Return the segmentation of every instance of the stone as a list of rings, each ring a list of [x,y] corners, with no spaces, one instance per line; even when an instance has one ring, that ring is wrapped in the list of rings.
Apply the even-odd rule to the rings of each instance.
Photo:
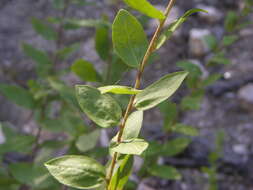
[[[209,30],[205,29],[202,29],[194,28],[190,30],[189,39],[189,50],[191,55],[198,57],[204,56],[209,50],[208,46],[207,45],[204,40],[206,36],[211,35],[211,32]]]
[[[240,88],[238,92],[238,98],[240,102],[242,107],[247,110],[253,113],[253,83],[250,83]]]
[[[214,23],[218,22],[219,21],[223,18],[223,15],[221,11],[216,8],[212,6],[202,5],[198,5],[197,8],[203,9],[207,11],[208,13],[201,12],[199,13],[199,17],[211,24]]]
[[[243,155],[249,154],[248,153],[246,145],[242,144],[237,144],[233,146],[233,151],[238,154]]]

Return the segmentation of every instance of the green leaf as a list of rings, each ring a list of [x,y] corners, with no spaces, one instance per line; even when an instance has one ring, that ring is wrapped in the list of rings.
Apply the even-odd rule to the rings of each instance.
[[[110,23],[107,22],[102,20],[88,19],[66,19],[65,21],[64,28],[67,30],[73,30],[78,29],[84,27],[91,27],[93,28],[103,26],[110,26]]]
[[[187,96],[184,97],[181,102],[181,105],[180,105],[183,110],[198,110],[200,108],[203,97],[203,95],[204,95],[202,91],[198,92],[197,92],[194,94]]]
[[[205,37],[204,35],[204,40],[206,44],[210,50],[215,50],[218,46],[218,42],[217,38],[213,35],[206,35]]]
[[[201,82],[201,84],[203,87],[207,87],[207,86],[211,85],[221,78],[222,75],[220,74],[212,74],[209,76]]]
[[[101,77],[97,71],[95,70],[94,66],[90,62],[80,59],[78,60],[76,60],[74,64],[71,67],[72,72],[73,72],[83,80],[86,81],[97,82],[101,82]]]
[[[141,92],[141,90],[135,89],[131,87],[126,86],[114,85],[111,85],[107,86],[99,87],[98,89],[102,94],[107,93],[122,94],[139,94],[137,93]]]
[[[213,64],[220,64],[227,65],[231,63],[229,59],[225,57],[223,53],[219,53],[217,54],[210,59],[209,62]]]
[[[135,17],[125,10],[120,10],[117,15],[113,23],[112,28],[112,38],[115,51],[122,60],[128,65],[132,67],[138,67],[142,60],[148,46],[148,42],[144,31],[141,25]]]
[[[43,37],[48,40],[56,40],[57,38],[57,34],[53,28],[47,24],[46,24],[42,21],[36,18],[32,18],[31,22],[34,30]]]
[[[62,0],[53,0],[52,3],[54,8],[56,9],[63,10],[64,9],[64,5],[65,3],[64,2],[66,1]]]
[[[112,190],[123,190],[124,187],[127,182],[132,170],[133,164],[134,159],[132,155],[125,155],[120,165],[120,166],[115,173],[112,178],[109,185],[109,189]]]
[[[112,97],[107,94],[101,94],[100,91],[93,87],[85,85],[77,85],[76,88],[76,92],[77,98],[81,108],[87,115],[90,119],[100,126],[105,128],[115,126],[119,124],[122,115],[122,111],[120,106],[119,105]]]
[[[190,61],[180,61],[176,63],[177,66],[182,69],[189,72],[189,75],[195,77],[200,77],[202,74],[202,72],[199,66],[195,64]]]
[[[122,135],[122,139],[124,140],[128,140],[133,139],[138,137],[142,126],[143,118],[143,111],[136,111],[132,113],[131,113],[128,118],[126,122],[124,130]]]
[[[189,10],[182,16],[170,24],[166,30],[165,28],[165,30],[160,36],[156,45],[156,49],[159,49],[166,41],[170,39],[173,33],[188,19],[189,16],[195,13],[199,12],[203,12],[207,13],[208,12],[202,9],[191,9]]]
[[[80,45],[79,43],[75,43],[71,45],[63,48],[57,51],[57,55],[59,59],[64,60],[66,59],[72,54],[79,49]]]
[[[183,137],[181,138],[177,138],[168,142],[167,143],[163,145],[162,150],[162,155],[165,156],[174,156],[180,153],[190,144],[191,140],[192,139],[187,138],[183,138]]]
[[[110,146],[110,150],[114,152],[117,152],[122,154],[126,154],[141,155],[144,150],[148,147],[148,143],[144,140],[143,139],[139,139],[135,138],[136,139],[126,140],[125,140],[119,143],[116,142],[112,142]]]
[[[49,57],[43,52],[42,51],[35,48],[28,44],[26,44],[24,43],[22,48],[23,48],[24,53],[28,56],[34,61],[37,63],[36,66],[36,72],[41,76],[47,75],[51,68],[53,64]]]
[[[27,153],[31,151],[32,150],[32,146],[31,146],[35,141],[35,137],[30,135],[24,135],[16,134],[15,136],[6,139],[8,140],[3,144],[0,144],[0,154],[6,153],[9,152],[14,152]]]
[[[179,87],[185,78],[187,76],[188,72],[182,71],[181,72],[177,72],[170,74],[167,75],[163,77],[159,80],[149,86],[136,95],[136,98],[134,103],[135,107],[139,110],[146,110],[152,108],[170,97]]]
[[[104,182],[105,178],[105,168],[99,163],[95,160],[85,156],[78,156],[66,155],[68,156],[64,156],[53,159],[45,163],[45,165],[51,174],[52,175],[61,183],[75,188],[84,189],[94,188],[98,187]]]
[[[198,136],[198,134],[199,134],[197,129],[192,127],[193,126],[190,126],[178,123],[179,124],[174,125],[171,130],[174,132],[180,133],[185,135],[194,136]]]
[[[0,84],[0,92],[7,98],[18,105],[29,109],[33,109],[35,106],[35,102],[31,93],[25,89],[21,87],[14,85]]]
[[[108,59],[110,55],[111,46],[109,32],[109,27],[103,26],[101,26],[96,28],[95,41],[95,47],[98,54],[102,60],[108,60]]]
[[[237,26],[239,19],[239,17],[235,11],[229,11],[225,19],[225,27],[226,31],[231,32],[235,30]]]
[[[239,38],[237,35],[226,35],[228,36],[224,36],[222,40],[223,47],[224,46],[229,46],[236,42]]]
[[[148,170],[151,175],[156,176],[160,178],[172,180],[179,180],[181,179],[181,175],[177,170],[177,169],[171,166],[159,165],[154,165],[150,167],[149,166]]]
[[[31,163],[14,163],[9,166],[10,172],[14,177],[16,180],[23,184],[25,184],[34,187],[47,188],[53,185],[54,185],[54,183],[53,179],[48,173],[45,168],[40,167],[32,165]]]
[[[76,142],[76,146],[81,152],[85,152],[94,148],[96,145],[100,135],[100,130],[94,130],[94,131],[88,134],[86,134],[79,136]]]
[[[158,10],[153,6],[146,0],[137,0],[139,1],[133,0],[124,0],[124,2],[132,8],[137,10],[142,13],[152,18],[162,19],[166,19],[165,18],[164,14],[160,11]]]

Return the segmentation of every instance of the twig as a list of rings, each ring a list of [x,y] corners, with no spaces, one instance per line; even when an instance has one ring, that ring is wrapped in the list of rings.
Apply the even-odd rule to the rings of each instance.
[[[151,54],[154,52],[156,43],[160,33],[169,14],[176,0],[170,0],[168,5],[165,11],[164,16],[165,14],[165,19],[161,20],[150,42],[147,50],[142,61],[142,62],[139,67],[135,82],[134,88],[138,89],[139,87],[140,89],[141,78],[145,67]],[[122,139],[122,137],[126,122],[131,111],[132,110],[134,101],[136,96],[134,95],[133,95],[130,100],[129,102],[125,113],[121,124],[120,125],[119,134],[117,140],[118,143],[120,143]],[[107,182],[110,183],[113,173],[116,163],[117,158],[117,154],[116,151],[113,155],[111,166],[109,172],[107,179]]]

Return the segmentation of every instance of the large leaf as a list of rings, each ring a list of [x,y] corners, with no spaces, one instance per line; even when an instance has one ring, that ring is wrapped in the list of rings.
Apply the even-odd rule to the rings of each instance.
[[[141,25],[135,17],[125,10],[120,10],[117,15],[114,21],[112,28],[112,37],[114,48],[116,52],[123,61],[128,65],[132,67],[138,67],[140,63],[142,60],[147,48],[148,44],[148,42],[144,31]]]
[[[122,154],[126,154],[141,155],[144,150],[148,147],[148,143],[144,140],[143,139],[139,139],[135,138],[136,139],[129,140],[125,140],[119,143],[115,142],[112,142],[110,146],[110,150],[114,152],[117,152]]]
[[[180,180],[181,178],[181,174],[176,170],[177,169],[171,166],[161,165],[155,165],[148,168],[148,171],[154,176],[155,176],[166,179],[175,180]]]
[[[94,188],[98,187],[104,182],[105,178],[105,168],[99,163],[97,161],[85,156],[76,156],[66,155],[68,156],[64,156],[53,159],[45,163],[45,165],[51,174],[61,183],[75,188],[84,189]]]
[[[56,40],[57,38],[57,34],[53,28],[51,26],[36,18],[32,18],[32,21],[31,22],[34,30],[43,37],[48,40]]]
[[[119,105],[112,97],[107,94],[101,94],[100,91],[93,87],[86,85],[77,85],[76,88],[76,93],[79,104],[82,109],[87,115],[93,121],[100,126],[105,128],[115,126],[119,124],[122,115],[122,111],[120,106]]]
[[[99,82],[101,81],[101,77],[97,71],[95,69],[93,65],[89,62],[82,59],[79,59],[78,61],[77,59],[71,67],[72,72],[73,72],[84,81]]]
[[[92,149],[96,146],[98,139],[100,135],[100,130],[94,130],[93,132],[79,136],[79,137],[76,142],[76,146],[80,151],[85,152]]]
[[[162,12],[158,10],[153,6],[146,0],[124,0],[125,3],[134,9],[135,9],[144,14],[150,17],[160,19],[164,19],[165,17]]]
[[[0,92],[7,98],[18,105],[26,108],[30,109],[34,108],[35,104],[35,102],[31,93],[25,89],[18,86],[13,85],[1,84],[0,85]]]
[[[138,94],[138,93],[142,91],[140,90],[138,90],[131,87],[126,86],[114,85],[111,85],[107,86],[99,87],[98,90],[100,90],[102,94],[110,92],[110,93],[119,94]]]
[[[191,9],[189,10],[182,16],[178,19],[171,23],[168,27],[161,35],[159,38],[158,43],[157,41],[156,49],[159,49],[166,41],[170,39],[173,33],[188,19],[189,16],[195,13],[199,12],[203,12],[207,13],[208,12],[202,9]]]
[[[123,190],[124,187],[131,173],[134,159],[132,155],[125,155],[124,158],[121,163],[120,166],[115,173],[112,178],[109,185],[109,189],[112,190]]]
[[[134,103],[135,107],[139,110],[146,110],[152,108],[168,98],[177,90],[185,78],[187,76],[188,72],[182,71],[181,72],[177,72],[170,74],[167,75],[163,77],[143,90],[143,91],[136,95],[136,98]]]
[[[172,156],[176,155],[180,153],[190,144],[191,140],[192,139],[180,137],[170,141],[163,145],[162,149],[161,154],[165,156]]]
[[[24,53],[31,58],[31,59],[37,63],[36,66],[36,71],[39,75],[43,76],[47,74],[50,70],[53,64],[49,57],[42,51],[35,48],[28,44],[26,44],[24,43],[22,48],[23,48]]]

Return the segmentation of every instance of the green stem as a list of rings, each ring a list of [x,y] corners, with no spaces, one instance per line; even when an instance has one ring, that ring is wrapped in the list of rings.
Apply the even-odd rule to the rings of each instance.
[[[165,19],[161,20],[160,21],[158,26],[149,44],[148,48],[140,65],[138,71],[135,82],[134,88],[138,89],[139,87],[140,89],[141,79],[142,75],[145,67],[151,54],[154,52],[156,43],[158,39],[162,29],[169,14],[172,8],[176,1],[177,0],[170,0],[168,5],[164,13],[165,17]],[[131,97],[129,102],[125,113],[122,121],[119,127],[119,134],[117,140],[118,143],[120,143],[122,139],[122,137],[126,122],[132,110],[134,101],[136,96],[135,95],[131,96]],[[115,168],[118,154],[115,152],[113,155],[112,162],[110,167],[109,172],[107,179],[108,184],[107,186],[107,190],[109,190],[108,187],[112,177],[114,169]]]

